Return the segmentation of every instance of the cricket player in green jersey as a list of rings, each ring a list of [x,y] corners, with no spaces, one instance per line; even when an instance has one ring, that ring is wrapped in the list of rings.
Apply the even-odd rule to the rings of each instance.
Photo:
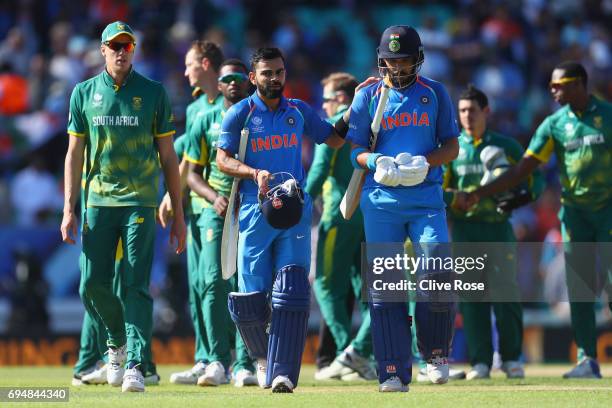
[[[220,256],[223,225],[233,178],[219,171],[216,161],[216,146],[225,112],[234,104],[247,96],[248,82],[248,68],[238,59],[229,59],[222,63],[219,71],[218,86],[223,98],[222,106],[208,111],[195,119],[188,135],[188,148],[185,157],[189,163],[188,184],[191,189],[191,205],[195,222],[192,228],[192,235],[198,235],[201,243],[201,251],[198,263],[198,274],[201,279],[196,291],[201,303],[206,335],[208,355],[210,362],[196,384],[204,386],[213,386],[228,383],[227,373],[230,369],[232,344],[235,344],[236,360],[232,368],[235,386],[257,385],[253,363],[240,336],[236,334],[236,328],[230,317],[226,299],[230,291],[237,290],[236,277],[226,281],[222,278]]]
[[[69,144],[65,166],[65,203],[61,231],[64,242],[73,243],[77,232],[77,222],[74,208],[79,195],[82,173],[86,174],[83,182],[85,215],[82,225],[82,280],[88,312],[99,316],[107,332],[108,357],[107,380],[113,386],[122,385],[122,391],[144,391],[143,363],[145,343],[150,340],[152,329],[152,300],[148,291],[153,254],[159,171],[161,165],[176,215],[171,227],[170,238],[171,244],[177,241],[177,254],[184,250],[186,230],[182,212],[178,164],[171,137],[174,133],[173,119],[167,95],[162,85],[146,78],[134,71],[132,67],[135,45],[135,34],[125,22],[115,22],[108,25],[102,33],[100,50],[105,60],[105,69],[98,75],[77,85],[71,95],[68,126]],[[125,303],[113,291],[114,261],[119,238],[123,243],[123,252],[126,258],[124,271]]]
[[[462,206],[467,208],[485,197],[507,190],[521,182],[541,164],[549,160],[552,153],[556,154],[562,190],[562,206],[559,216],[561,222],[565,256],[566,274],[573,333],[578,349],[578,364],[563,378],[601,378],[597,357],[595,307],[596,256],[600,258],[599,264],[607,270],[608,289],[612,285],[610,268],[612,264],[611,251],[596,251],[599,243],[608,243],[612,241],[612,178],[609,171],[612,166],[612,105],[589,94],[587,88],[587,72],[579,62],[568,61],[557,65],[551,75],[550,90],[553,97],[562,107],[543,121],[532,138],[526,153],[519,163],[493,182],[468,194]],[[608,305],[612,311],[612,302]]]
[[[218,72],[223,59],[222,49],[214,42],[198,40],[193,42],[185,57],[185,76],[194,90],[195,100],[188,105],[186,113],[186,127],[185,134],[177,139],[183,144],[181,153],[177,148],[181,162],[179,167],[182,190],[187,188],[188,163],[184,158],[188,144],[188,135],[194,122],[207,112],[221,105],[223,100],[217,85]],[[208,344],[202,311],[201,298],[199,289],[201,285],[201,276],[198,269],[201,247],[200,234],[193,234],[196,227],[189,199],[187,215],[188,225],[187,248],[187,264],[190,313],[194,327],[195,343],[194,366],[188,370],[171,374],[169,382],[179,384],[196,384],[198,378],[203,375],[206,366],[210,361],[208,354]],[[167,193],[160,206],[159,214],[160,222],[164,227],[172,214],[172,203]]]
[[[501,210],[497,201],[492,198],[484,199],[467,212],[457,209],[455,203],[465,196],[457,191],[472,191],[479,187],[488,176],[488,168],[494,172],[517,163],[523,155],[523,149],[517,141],[488,129],[487,121],[490,110],[487,96],[480,90],[470,85],[460,94],[458,105],[459,118],[463,129],[459,138],[460,151],[458,157],[446,167],[444,180],[445,200],[450,209],[449,217],[452,221],[452,242],[480,242],[513,243],[516,239],[509,219],[512,208],[506,207]],[[500,352],[503,363],[501,368],[509,378],[524,378],[524,370],[520,361],[523,330],[522,311],[516,274],[517,267],[512,244],[500,249],[499,256],[489,257],[485,276],[479,277],[477,281],[486,281],[490,285],[503,285],[506,300],[514,298],[518,301],[490,302],[460,302],[459,307],[462,314],[471,367],[467,375],[468,380],[490,378],[494,350],[491,332],[491,307],[495,314],[500,343]],[[524,193],[529,195],[521,204],[535,199],[543,186],[538,172],[535,177],[530,176],[528,190]],[[483,163],[483,159],[488,160],[493,157],[494,169],[489,162]]]
[[[323,144],[315,146],[314,159],[307,178],[306,191],[313,199],[322,194],[323,211],[318,230],[316,277],[314,283],[314,292],[320,307],[322,316],[331,333],[336,345],[337,355],[330,365],[318,370],[314,377],[319,380],[334,379],[376,379],[376,374],[370,362],[372,346],[368,303],[358,301],[362,323],[355,337],[351,336],[352,325],[351,323],[352,311],[347,310],[347,300],[352,290],[356,299],[361,299],[360,250],[364,237],[363,217],[358,209],[348,222],[341,214],[339,207],[354,169],[350,160],[351,147],[347,144],[337,150]],[[332,124],[336,122],[350,106],[358,81],[348,73],[337,72],[331,74],[322,80],[323,90],[323,108]]]

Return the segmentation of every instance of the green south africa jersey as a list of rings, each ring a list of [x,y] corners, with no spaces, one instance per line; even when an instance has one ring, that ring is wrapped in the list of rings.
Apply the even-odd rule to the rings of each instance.
[[[475,140],[463,130],[458,138],[460,150],[457,158],[445,167],[444,188],[469,192],[478,188],[483,177],[485,169],[480,159],[480,153],[487,146],[495,146],[503,149],[509,163],[516,164],[521,158],[523,154],[523,149],[519,143],[513,139],[488,130],[484,134],[479,140]],[[497,212],[497,202],[492,198],[488,197],[480,201],[474,208],[467,212],[460,211],[450,207],[449,216],[454,219],[463,219],[481,222],[501,222],[507,220],[510,214],[501,214]],[[543,186],[539,172],[537,172],[527,180],[532,194],[537,195]],[[445,202],[450,206],[455,194],[451,192],[444,192]]]
[[[72,92],[68,124],[68,134],[86,139],[83,185],[87,206],[132,206],[157,207],[160,164],[154,138],[173,136],[175,130],[169,100],[162,85],[143,76],[132,70],[121,87],[115,85],[113,80],[105,70],[97,76],[78,84]]]
[[[612,178],[609,173],[612,166],[612,104],[591,96],[586,110],[580,113],[572,111],[568,104],[546,118],[538,128],[530,143],[526,154],[534,157],[543,162],[547,162],[554,151],[557,157],[562,189],[562,204],[580,209],[594,211],[602,208],[610,204],[612,197]]]
[[[216,162],[217,144],[221,129],[221,124],[226,111],[223,107],[218,107],[207,111],[195,118],[188,135],[188,145],[185,157],[188,161],[202,166],[205,170],[204,176],[210,186],[219,194],[229,197],[231,189],[233,178],[221,172],[218,167]],[[195,214],[202,212],[202,209],[212,207],[212,204],[192,191],[190,194],[192,210]]]

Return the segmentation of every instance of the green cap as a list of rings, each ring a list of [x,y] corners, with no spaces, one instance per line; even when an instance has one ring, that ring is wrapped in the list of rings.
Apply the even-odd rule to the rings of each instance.
[[[134,43],[136,39],[133,31],[129,25],[121,21],[117,21],[112,23],[108,24],[102,33],[101,38],[102,43],[113,40],[113,39],[122,34],[127,34],[133,39]]]

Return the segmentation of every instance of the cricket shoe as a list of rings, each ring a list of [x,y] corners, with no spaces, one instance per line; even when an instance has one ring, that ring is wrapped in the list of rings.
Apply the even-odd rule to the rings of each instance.
[[[71,384],[73,385],[71,386],[78,386],[85,385],[87,384],[83,382],[83,377],[97,370],[106,364],[102,361],[98,361],[97,363],[86,369],[77,373],[74,373]]]
[[[284,376],[277,376],[272,383],[272,393],[293,393],[294,385],[288,377]]]
[[[199,377],[197,381],[197,385],[202,386],[216,386],[229,383],[229,379],[224,367],[222,363],[218,361],[215,361],[206,366],[204,374]]]
[[[314,376],[315,380],[324,380],[341,379],[345,375],[355,373],[355,371],[350,368],[345,366],[335,359],[329,366],[320,369],[316,371]]]
[[[448,359],[445,357],[436,356],[427,361],[427,367],[426,365],[427,374],[431,382],[435,384],[445,384],[448,380],[449,376],[449,372]]]
[[[523,366],[521,362],[517,361],[507,361],[501,364],[501,369],[506,375],[507,379],[521,379],[525,378],[525,374]]]
[[[379,385],[379,392],[408,392],[409,389],[407,384],[403,384],[400,379],[400,378],[396,376],[392,376],[385,381]]]
[[[258,385],[258,381],[257,377],[253,373],[253,372],[247,369],[240,369],[233,375],[234,379],[234,386],[237,387],[251,386]]]
[[[123,377],[122,388],[122,392],[145,392],[145,380],[143,375],[137,366],[130,368],[126,369]]]
[[[103,384],[107,384],[108,380],[107,379],[107,374],[108,364],[104,364],[103,366],[92,372],[82,377],[83,384],[94,385]]]
[[[585,357],[571,370],[563,375],[563,378],[569,379],[572,378],[595,378],[600,379],[602,378],[599,365],[596,360],[589,357]]]
[[[490,378],[490,370],[489,366],[483,363],[476,363],[467,374],[466,379],[469,380],[482,379],[486,379]]]
[[[159,385],[161,379],[158,373],[156,372],[147,372],[144,376],[144,383],[146,386],[151,385],[155,386]]]
[[[454,367],[449,366],[449,380],[461,380],[466,378],[466,374],[463,370],[452,368]],[[426,367],[421,367],[418,372],[417,377],[417,382],[423,383],[430,382],[429,377],[427,373]]]
[[[267,360],[263,359],[258,359],[257,362],[257,375],[256,373],[258,383],[260,387],[264,389],[269,388],[271,387],[266,384],[267,372]]]
[[[192,368],[188,370],[171,374],[170,379],[170,383],[177,384],[182,384],[193,385],[197,384],[198,378],[205,373],[206,365],[203,361],[198,361]]]
[[[368,380],[373,380],[377,378],[376,372],[375,372],[369,359],[360,355],[361,354],[357,353],[352,345],[350,345],[333,361],[337,361],[344,366],[349,368],[358,373],[363,379]]]
[[[107,375],[107,381],[110,385],[115,386],[121,386],[123,382],[124,370],[124,365],[126,361],[127,356],[125,343],[123,346],[116,348],[109,347],[107,352],[108,356]]]

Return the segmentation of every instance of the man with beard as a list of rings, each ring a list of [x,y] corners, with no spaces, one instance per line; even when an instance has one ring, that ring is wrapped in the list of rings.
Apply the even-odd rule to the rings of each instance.
[[[548,162],[554,152],[556,154],[562,188],[562,205],[559,215],[562,227],[566,267],[566,275],[573,334],[578,348],[577,365],[562,377],[567,378],[602,378],[597,360],[597,337],[594,301],[597,294],[596,258],[599,257],[599,265],[607,269],[603,275],[604,285],[607,276],[608,291],[612,288],[610,267],[612,263],[608,243],[612,241],[612,179],[609,174],[612,163],[612,105],[589,94],[587,87],[587,72],[579,62],[565,61],[556,66],[551,75],[550,90],[553,97],[562,107],[543,121],[536,131],[523,158],[515,165],[494,181],[468,194],[463,203],[462,209],[467,210],[486,197],[511,189],[524,181],[540,164]],[[612,301],[608,304],[612,311]]]
[[[248,69],[239,59],[229,59],[222,63],[219,73],[218,87],[223,97],[222,106],[206,112],[196,118],[188,133],[188,147],[185,157],[189,164],[187,182],[192,191],[192,202],[202,208],[191,234],[198,237],[202,245],[197,268],[201,283],[201,311],[204,323],[205,334],[204,338],[208,340],[208,355],[209,363],[204,372],[198,379],[197,384],[203,386],[215,386],[229,382],[226,373],[231,362],[231,340],[236,337],[236,362],[233,368],[235,386],[256,385],[257,381],[254,372],[253,362],[249,357],[241,337],[235,335],[235,326],[231,321],[227,305],[227,296],[236,284],[235,278],[227,281],[222,278],[220,259],[223,224],[233,179],[220,171],[216,161],[216,148],[223,118],[230,107],[246,97],[248,84]]]
[[[278,48],[260,48],[252,55],[249,79],[257,88],[255,93],[231,107],[225,116],[218,145],[217,162],[221,171],[231,176],[241,178],[240,189],[238,260],[239,294],[231,293],[228,301],[231,313],[252,357],[258,359],[258,379],[261,387],[272,387],[272,392],[292,392],[297,385],[305,339],[309,312],[310,288],[308,277],[310,258],[310,231],[312,204],[309,196],[300,192],[299,185],[303,182],[305,174],[301,161],[302,138],[306,135],[317,143],[326,143],[335,149],[344,143],[343,137],[348,129],[345,118],[338,121],[336,128],[319,117],[312,108],[301,100],[285,98],[282,94],[286,75],[284,57]],[[280,172],[290,173],[297,183],[301,217],[279,229],[272,227],[271,222],[263,213],[258,202],[258,194],[267,192],[272,175]],[[235,158],[241,138],[249,138],[243,162]],[[275,209],[281,209],[284,204],[281,199],[273,202]],[[294,188],[288,194],[296,197]],[[270,299],[273,309],[270,313]]]

